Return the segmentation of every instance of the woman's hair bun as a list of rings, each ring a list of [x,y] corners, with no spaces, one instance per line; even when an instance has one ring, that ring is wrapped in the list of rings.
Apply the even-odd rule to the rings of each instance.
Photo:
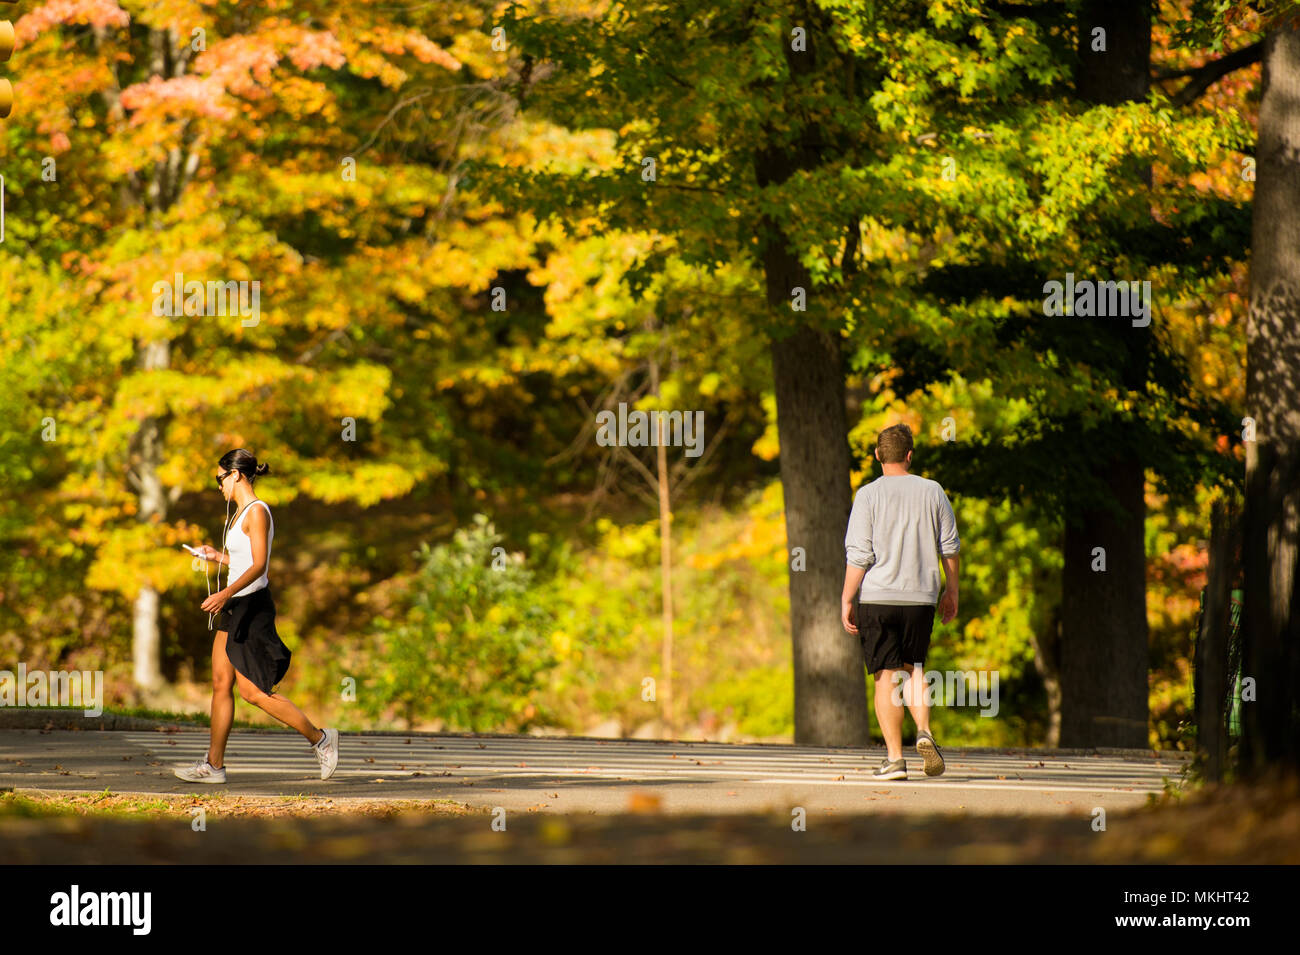
[[[269,464],[265,463],[260,463],[255,469],[255,474],[259,476],[270,472]]]

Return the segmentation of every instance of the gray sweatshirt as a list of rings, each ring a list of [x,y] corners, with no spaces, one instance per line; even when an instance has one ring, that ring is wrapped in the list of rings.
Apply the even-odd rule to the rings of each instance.
[[[847,563],[867,569],[859,591],[859,602],[883,604],[935,605],[940,594],[940,555],[951,556],[959,552],[960,545],[954,512],[941,486],[937,482],[911,474],[880,477],[860,488],[855,497],[845,540]]]

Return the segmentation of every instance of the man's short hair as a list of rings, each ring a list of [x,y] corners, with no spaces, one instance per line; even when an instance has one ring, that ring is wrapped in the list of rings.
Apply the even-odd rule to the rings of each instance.
[[[878,436],[877,449],[881,463],[902,463],[906,461],[907,454],[913,450],[913,435],[909,427],[905,424],[899,423],[882,430]]]

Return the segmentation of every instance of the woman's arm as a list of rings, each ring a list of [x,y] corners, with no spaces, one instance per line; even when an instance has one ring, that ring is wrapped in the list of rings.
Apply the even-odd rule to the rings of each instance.
[[[197,554],[205,560],[223,565],[229,565],[229,557],[210,545],[205,544],[197,548]]]

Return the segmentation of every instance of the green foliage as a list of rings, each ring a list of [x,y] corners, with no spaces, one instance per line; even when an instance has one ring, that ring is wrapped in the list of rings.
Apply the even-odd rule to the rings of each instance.
[[[761,737],[782,736],[792,737],[794,732],[793,672],[789,666],[766,666],[749,670],[711,685],[702,701],[722,714],[724,719],[735,719],[739,733]]]
[[[965,556],[959,623],[936,629],[933,668],[995,669],[1003,676],[999,719],[941,707],[935,732],[973,743],[1038,742],[1045,710],[1032,650],[1059,600],[1059,521],[1085,462],[1122,439],[1143,451],[1156,481],[1179,494],[1148,521],[1148,570],[1194,541],[1205,520],[1192,492],[1236,475],[1244,358],[1242,265],[1249,246],[1249,194],[1239,166],[1253,139],[1249,108],[1174,108],[1157,92],[1146,102],[1088,109],[1071,92],[1075,4],[738,0],[566,6],[562,16],[514,3],[492,15],[473,4],[295,3],[291,24],[279,7],[216,5],[186,17],[207,29],[210,46],[177,75],[155,75],[169,7],[123,1],[129,24],[108,5],[69,0],[27,20],[21,78],[49,102],[14,115],[0,131],[10,210],[0,261],[0,582],[0,650],[14,658],[57,659],[80,644],[124,658],[130,644],[130,598],[144,578],[164,593],[167,625],[204,589],[174,544],[193,541],[215,451],[246,443],[276,466],[264,492],[303,532],[292,545],[322,576],[304,581],[273,558],[272,578],[328,621],[364,585],[381,586],[416,539],[485,504],[527,529],[528,570],[514,557],[492,570],[495,534],[482,518],[421,558],[399,614],[374,613],[366,712],[481,730],[652,717],[639,681],[662,674],[658,524],[616,487],[603,520],[585,525],[554,500],[587,500],[602,452],[577,440],[609,393],[643,385],[645,360],[661,358],[660,406],[698,408],[736,430],[693,488],[758,489],[744,506],[715,511],[687,495],[673,500],[676,687],[688,718],[711,706],[760,736],[791,731],[787,573],[766,333],[814,319],[844,334],[850,389],[862,412],[849,439],[862,458],[890,415],[925,423],[917,469],[947,485],[960,514]],[[1151,584],[1154,731],[1169,740],[1188,701],[1186,601],[1201,570],[1184,559]],[[1092,269],[1104,277],[1153,279],[1157,312],[1150,328],[1105,331],[1040,315],[1043,279]],[[1157,68],[1183,68],[1205,57],[1196,44],[1238,49],[1287,4],[1192,0],[1161,11],[1155,36]],[[261,279],[264,314],[257,327],[205,316],[152,317],[150,284],[180,271],[192,278]],[[780,225],[812,279],[809,315],[766,309],[759,258],[765,219]],[[159,476],[177,507],[160,522],[143,522],[128,474],[146,419],[162,422]],[[755,161],[772,147],[806,149],[820,159],[781,182],[756,182]],[[305,653],[294,658],[301,686],[335,691]],[[806,29],[813,71],[796,72],[792,27]],[[357,528],[406,518],[417,509],[401,540]],[[168,343],[165,368],[139,362],[148,341]],[[856,224],[856,272],[845,267],[848,223]],[[37,174],[46,155],[59,158],[57,183]],[[171,165],[196,163],[170,195]],[[510,40],[505,55],[489,46],[498,24]],[[343,418],[355,420],[357,441],[338,440]],[[45,416],[57,422],[57,440],[40,440]],[[657,179],[641,178],[643,158],[657,159]],[[493,288],[506,292],[506,309],[486,305]],[[951,416],[957,440],[933,438]]]
[[[451,729],[475,731],[526,726],[538,712],[532,703],[544,674],[557,664],[550,637],[553,598],[544,587],[534,586],[534,574],[523,565],[523,554],[508,554],[498,545],[502,539],[485,516],[476,513],[472,527],[457,529],[450,544],[422,545],[418,555],[422,562],[409,588],[413,600],[401,623],[378,619],[368,676],[358,694],[361,709],[377,719],[394,705],[409,727],[417,720],[444,719]]]

